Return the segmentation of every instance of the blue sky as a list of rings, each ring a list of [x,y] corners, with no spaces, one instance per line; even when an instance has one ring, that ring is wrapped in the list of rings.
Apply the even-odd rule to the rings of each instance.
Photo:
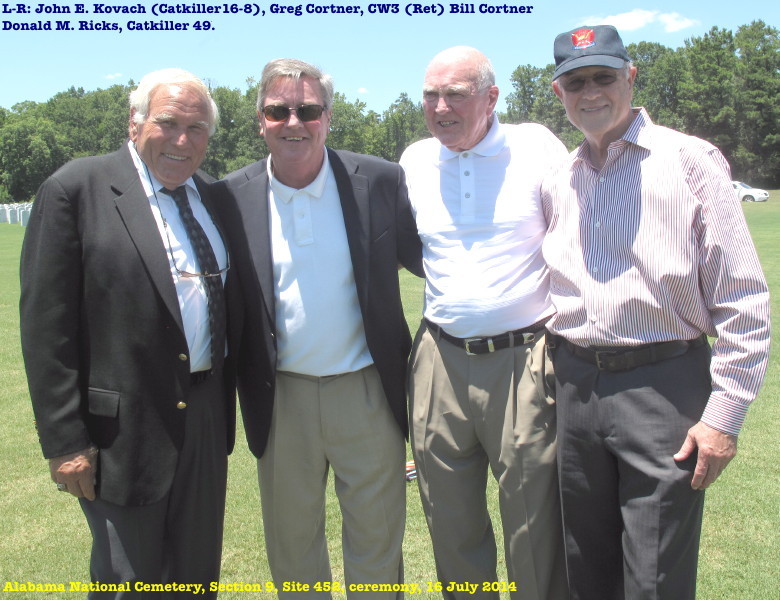
[[[297,57],[317,64],[334,77],[336,89],[352,101],[358,98],[380,113],[403,91],[417,100],[426,64],[435,53],[450,46],[462,44],[478,47],[493,61],[501,94],[500,110],[510,90],[509,77],[518,64],[541,66],[551,62],[554,36],[582,24],[614,23],[626,43],[652,41],[674,48],[716,26],[733,30],[758,18],[773,26],[780,26],[780,3],[763,0],[726,1],[722,0],[657,0],[632,4],[610,0],[594,3],[577,0],[527,0],[533,8],[530,14],[479,14],[480,6],[521,5],[510,0],[494,0],[473,4],[476,14],[449,14],[450,3],[443,4],[445,15],[404,14],[406,3],[399,4],[400,15],[369,14],[369,0],[310,0],[300,4],[303,14],[270,14],[272,3],[263,1],[255,5],[266,16],[245,14],[177,15],[153,15],[150,10],[157,0],[107,0],[106,5],[140,5],[147,9],[146,15],[94,14],[93,1],[83,1],[90,14],[23,14],[3,12],[18,5],[0,3],[0,56],[3,64],[0,106],[7,108],[23,100],[43,101],[73,85],[91,90],[139,79],[145,72],[166,67],[183,67],[214,84],[245,89],[248,76],[257,78],[265,62],[276,57]],[[6,22],[16,23],[55,20],[70,20],[74,31],[8,31]],[[191,23],[187,31],[130,31],[126,23],[132,21]],[[350,5],[361,7],[363,15],[306,14],[306,6]],[[124,31],[78,31],[80,20],[116,22]],[[194,30],[192,22],[210,20],[212,31]],[[34,12],[38,0],[20,0]],[[299,3],[283,0],[276,4],[290,8]],[[215,0],[206,0],[202,5],[224,7]],[[74,2],[59,2],[59,6],[74,7]]]

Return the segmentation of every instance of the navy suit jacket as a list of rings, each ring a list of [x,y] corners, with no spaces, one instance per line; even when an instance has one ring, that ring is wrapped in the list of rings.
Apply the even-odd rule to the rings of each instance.
[[[120,505],[146,505],[161,499],[170,488],[184,434],[185,411],[177,408],[178,401],[186,399],[190,384],[189,353],[167,253],[127,145],[106,156],[81,158],[67,164],[41,184],[27,228],[21,256],[21,339],[32,403],[44,456],[49,458],[72,453],[93,444],[99,446],[98,497]],[[235,366],[229,355],[224,370],[229,452],[233,447],[235,422]],[[228,347],[237,345],[241,329],[240,295],[230,292],[232,276],[228,270],[226,289],[229,316]],[[208,186],[197,174],[195,180],[204,203],[211,202]]]
[[[339,194],[357,291],[368,347],[379,374],[390,409],[404,435],[409,435],[406,402],[406,368],[411,342],[401,303],[397,268],[401,265],[422,277],[422,248],[409,202],[403,170],[396,164],[371,156],[327,149]],[[257,458],[262,455],[268,438],[274,395],[277,357],[272,256],[268,209],[268,177],[265,158],[234,173],[216,184],[217,193],[226,196],[218,202],[233,250],[234,263],[239,273],[246,311],[244,334],[238,363],[238,386],[243,418],[250,448]]]

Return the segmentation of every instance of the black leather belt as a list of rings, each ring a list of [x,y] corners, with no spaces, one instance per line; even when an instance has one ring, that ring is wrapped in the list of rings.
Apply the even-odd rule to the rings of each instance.
[[[578,346],[566,340],[564,342],[570,351],[576,356],[597,366],[599,370],[614,372],[624,371],[684,355],[689,349],[699,347],[705,344],[707,338],[703,335],[691,340],[676,340],[631,347],[618,347],[600,350]]]
[[[435,335],[458,347],[465,349],[467,354],[472,355],[485,354],[508,348],[532,343],[539,337],[539,333],[544,330],[544,326],[549,318],[545,318],[528,327],[492,336],[468,338],[459,338],[449,334],[436,324],[424,319],[427,328]]]
[[[205,370],[203,371],[194,372],[190,374],[190,382],[191,386],[199,385],[206,381],[212,374],[212,370]]]

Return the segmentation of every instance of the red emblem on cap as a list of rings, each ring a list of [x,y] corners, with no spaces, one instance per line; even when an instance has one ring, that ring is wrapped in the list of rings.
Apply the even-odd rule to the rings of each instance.
[[[573,47],[576,49],[583,49],[595,45],[595,34],[592,29],[584,28],[571,33]]]

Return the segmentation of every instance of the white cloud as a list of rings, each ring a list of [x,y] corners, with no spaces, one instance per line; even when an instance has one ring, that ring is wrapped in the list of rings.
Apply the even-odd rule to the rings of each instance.
[[[357,93],[360,94],[366,94],[370,93],[368,89],[363,87],[359,88],[358,87]]]
[[[620,32],[638,30],[657,22],[662,23],[666,32],[674,32],[697,25],[697,21],[684,17],[678,13],[664,13],[641,9],[635,9],[631,11],[605,17],[593,16],[588,17],[580,21],[584,24],[593,25],[607,24],[612,25]]]
[[[659,20],[665,25],[665,30],[668,32],[674,32],[691,27],[699,23],[698,21],[684,17],[678,13],[664,13],[659,16]]]
[[[651,11],[640,9],[635,9],[629,12],[610,16],[606,18],[605,23],[612,25],[620,31],[632,31],[640,29],[654,22],[658,16],[658,11]]]
[[[111,80],[116,79],[122,77],[122,73],[115,73],[113,74],[109,74],[104,76],[105,79],[107,79]]]

